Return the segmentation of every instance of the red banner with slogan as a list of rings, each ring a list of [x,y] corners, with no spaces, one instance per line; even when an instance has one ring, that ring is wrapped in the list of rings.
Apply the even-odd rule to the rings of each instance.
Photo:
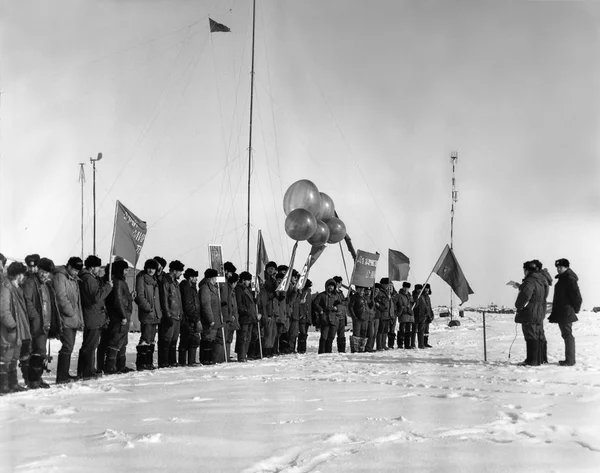
[[[356,286],[369,287],[373,287],[375,283],[377,263],[380,255],[367,252],[361,250],[357,250],[357,258],[356,256],[354,267],[351,278],[350,283]]]
[[[136,266],[144,243],[147,231],[146,222],[138,218],[119,201],[117,201],[111,253],[111,261],[113,256],[120,256],[134,266]]]

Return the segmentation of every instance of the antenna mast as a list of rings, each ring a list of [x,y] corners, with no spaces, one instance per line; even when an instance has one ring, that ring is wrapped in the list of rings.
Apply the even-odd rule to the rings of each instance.
[[[84,167],[85,163],[79,163],[80,168],[79,175],[79,179],[78,179],[81,184],[81,259],[84,260],[84,190],[85,176]]]
[[[456,186],[455,173],[456,165],[458,158],[458,153],[455,151],[451,151],[452,175],[452,192],[451,217],[450,240],[450,247],[453,251],[453,236],[454,214],[454,210],[455,204],[458,200]],[[450,316],[451,322],[453,319],[453,293],[451,288],[450,290]]]
[[[251,73],[250,109],[249,130],[248,166],[248,179],[247,202],[248,205],[247,210],[247,251],[246,270],[250,271],[249,267],[250,263],[250,220],[251,198],[251,183],[252,161],[252,134],[253,112],[253,100],[254,78],[254,66],[255,34],[255,12],[256,0],[253,0],[253,16],[252,39]]]

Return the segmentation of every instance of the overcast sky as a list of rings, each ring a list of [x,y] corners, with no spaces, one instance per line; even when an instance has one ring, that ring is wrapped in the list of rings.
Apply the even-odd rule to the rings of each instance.
[[[513,305],[516,294],[505,282],[522,278],[522,262],[537,257],[555,274],[553,260],[566,256],[580,277],[585,308],[600,304],[598,265],[600,258],[600,167],[598,134],[600,103],[600,3],[577,1],[257,1],[257,13],[250,261],[253,270],[257,230],[263,230],[270,258],[286,264],[293,243],[284,233],[283,193],[297,179],[309,179],[332,198],[356,248],[382,254],[377,278],[387,276],[387,248],[400,250],[411,258],[411,283],[424,281],[450,237],[451,150],[458,151],[454,249],[475,294],[467,305],[495,303]],[[88,158],[104,152],[97,166],[98,254],[108,260],[116,198],[150,225],[141,260],[158,254],[202,271],[208,266],[207,244],[222,243],[225,258],[245,270],[246,250],[245,235],[251,39],[251,1],[22,1],[0,0],[0,199],[0,252],[15,258],[35,251],[60,263],[81,252],[81,200],[77,163],[86,161],[84,254],[92,252],[92,169]],[[313,270],[312,278],[319,291],[328,277],[345,274],[339,244],[328,248]],[[449,303],[449,288],[436,276],[432,276],[434,304]],[[209,33],[208,16],[230,27],[232,33]],[[299,245],[298,260],[308,255],[309,244]],[[349,274],[353,263],[343,247]]]

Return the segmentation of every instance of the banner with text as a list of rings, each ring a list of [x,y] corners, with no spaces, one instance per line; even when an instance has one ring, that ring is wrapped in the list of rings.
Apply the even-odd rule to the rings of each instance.
[[[224,265],[222,253],[222,246],[214,244],[209,244],[209,255],[210,267],[218,272],[217,281],[218,283],[222,283],[226,282],[225,278]]]
[[[134,266],[136,266],[144,243],[147,232],[146,222],[141,220],[130,211],[119,201],[116,201],[116,207],[115,222],[113,236],[113,242],[111,250],[111,260],[116,256],[120,256]]]
[[[376,270],[378,261],[380,255],[367,252],[361,250],[357,250],[357,254],[350,282],[356,286],[369,287],[373,287],[376,279]]]

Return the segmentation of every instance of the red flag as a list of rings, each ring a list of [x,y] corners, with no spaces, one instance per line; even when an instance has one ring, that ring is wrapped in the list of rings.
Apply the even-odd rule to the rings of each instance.
[[[373,287],[375,283],[376,269],[379,257],[378,253],[373,254],[358,249],[350,282],[356,286],[369,287]]]
[[[388,262],[388,275],[390,280],[395,281],[406,281],[408,277],[410,266],[410,259],[402,253],[400,251],[389,249]]]
[[[261,230],[259,230],[258,233],[257,249],[256,264],[256,281],[262,281],[263,275],[267,264],[269,260]]]
[[[298,241],[297,240],[292,250],[292,254],[288,268],[285,275],[283,279],[275,291],[288,291],[289,287],[293,270],[293,265],[294,263],[296,250],[298,245]]]
[[[448,283],[454,292],[461,301],[462,304],[467,301],[470,294],[475,294],[469,285],[451,248],[447,244],[432,271],[440,276],[444,281]]]
[[[113,256],[120,256],[134,266],[138,265],[137,264],[147,231],[146,222],[141,220],[131,212],[121,203],[117,200],[111,252],[111,261]]]

